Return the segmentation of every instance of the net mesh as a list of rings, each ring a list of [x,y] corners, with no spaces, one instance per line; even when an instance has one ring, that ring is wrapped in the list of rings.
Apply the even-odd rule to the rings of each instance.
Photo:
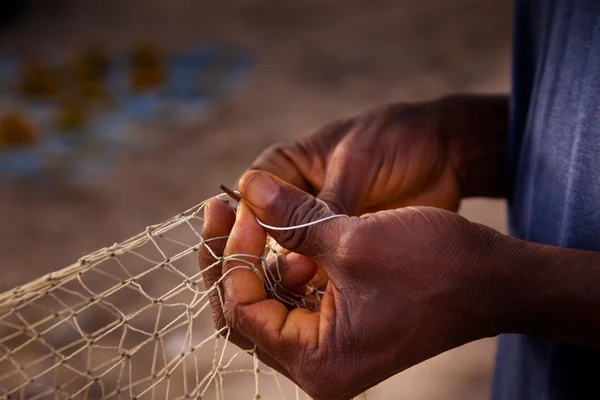
[[[0,395],[6,399],[76,398],[89,399],[120,398],[213,399],[236,398],[308,398],[294,384],[260,363],[254,351],[244,351],[227,342],[230,331],[226,327],[216,331],[213,325],[209,296],[214,291],[219,291],[217,284],[205,289],[197,260],[199,248],[204,245],[216,259],[207,269],[217,266],[223,259],[216,256],[201,236],[204,202],[160,224],[150,226],[143,232],[125,241],[89,254],[70,266],[13,289],[0,295]],[[268,291],[282,301],[295,306],[312,307],[319,300],[318,292],[313,293],[310,304],[302,297],[289,294],[277,287],[280,278],[277,267],[266,273],[263,280]],[[277,258],[277,245],[271,241],[266,246],[263,264],[269,256]],[[232,255],[237,261],[248,262],[240,255]]]

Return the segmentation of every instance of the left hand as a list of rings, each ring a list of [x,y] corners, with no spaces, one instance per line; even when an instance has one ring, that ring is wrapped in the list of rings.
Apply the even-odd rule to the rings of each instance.
[[[228,240],[208,242],[217,257],[224,256],[226,261],[204,273],[206,285],[221,282],[223,304],[214,296],[212,305],[217,327],[230,326],[235,344],[249,349],[255,343],[260,359],[291,378],[314,399],[347,399],[362,392],[390,376],[449,349],[479,338],[494,335],[509,316],[511,307],[493,307],[504,276],[493,267],[494,253],[505,237],[490,229],[474,224],[452,212],[426,207],[411,207],[354,217],[337,218],[302,229],[267,232],[282,246],[292,252],[281,262],[282,284],[293,290],[308,282],[318,267],[323,268],[330,277],[319,308],[313,311],[302,308],[290,309],[266,293],[261,276],[265,272],[259,258],[264,254],[267,233],[257,222],[256,218],[269,225],[291,226],[313,221],[333,214],[327,206],[301,190],[267,173],[250,171],[241,179],[240,190],[243,198],[236,218],[226,205],[216,200],[210,203],[205,215],[204,239],[209,239],[229,234]],[[204,248],[200,253],[201,269],[214,264],[215,258]],[[252,262],[252,267],[230,258],[240,254],[254,255],[242,258]]]

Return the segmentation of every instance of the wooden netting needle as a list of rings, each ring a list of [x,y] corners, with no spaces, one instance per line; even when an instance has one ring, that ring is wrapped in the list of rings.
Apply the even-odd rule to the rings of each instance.
[[[219,187],[220,187],[220,189],[230,197],[239,203],[240,202],[242,198],[234,191],[221,184]]]

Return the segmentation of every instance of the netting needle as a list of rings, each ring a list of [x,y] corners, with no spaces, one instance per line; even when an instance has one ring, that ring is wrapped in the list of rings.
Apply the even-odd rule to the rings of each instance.
[[[240,202],[242,198],[234,191],[221,184],[220,186],[219,186],[221,190],[234,200],[239,203]]]

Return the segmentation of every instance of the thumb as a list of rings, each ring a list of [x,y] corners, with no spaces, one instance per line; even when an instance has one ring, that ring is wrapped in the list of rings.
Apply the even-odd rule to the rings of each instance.
[[[243,176],[240,181],[240,194],[261,223],[277,227],[291,227],[308,223],[335,215],[323,202],[318,200],[313,196],[297,188],[270,174],[260,171],[250,171]],[[294,229],[276,230],[267,228],[268,233],[283,247],[290,251],[304,255],[317,261],[322,260],[332,253],[339,243],[343,225],[350,220],[346,218],[336,218],[305,227]]]

